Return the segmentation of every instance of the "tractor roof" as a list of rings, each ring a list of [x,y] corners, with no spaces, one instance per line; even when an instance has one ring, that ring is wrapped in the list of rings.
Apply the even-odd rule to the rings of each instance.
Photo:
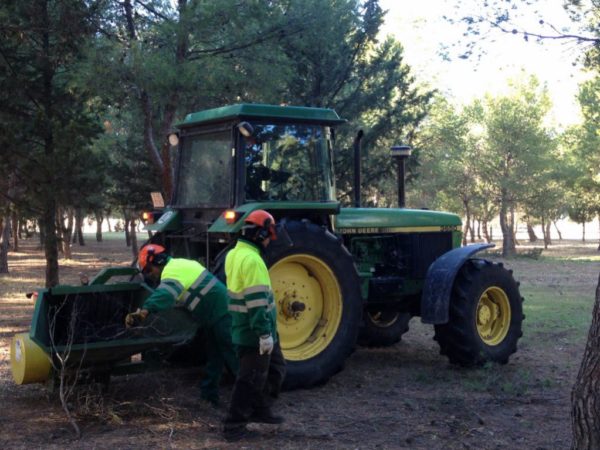
[[[345,124],[346,120],[340,118],[334,110],[325,108],[268,105],[266,104],[236,104],[228,106],[206,110],[188,114],[183,121],[176,125],[181,128],[200,124],[227,121],[234,119],[244,119],[248,120],[257,119],[309,122],[327,125]]]

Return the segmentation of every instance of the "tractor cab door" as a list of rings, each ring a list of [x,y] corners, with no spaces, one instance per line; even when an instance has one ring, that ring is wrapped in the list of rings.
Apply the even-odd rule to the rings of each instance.
[[[332,167],[332,157],[330,137],[330,128],[313,124],[294,124],[252,123],[253,133],[249,138],[240,135],[241,147],[240,164],[243,168],[240,174],[244,179],[238,192],[240,203],[263,201],[334,201],[334,181]]]

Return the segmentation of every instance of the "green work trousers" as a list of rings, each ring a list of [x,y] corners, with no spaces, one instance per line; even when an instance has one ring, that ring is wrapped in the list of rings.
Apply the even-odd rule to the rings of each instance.
[[[207,360],[205,367],[204,376],[201,382],[201,397],[206,400],[216,405],[219,403],[219,386],[224,365],[228,368],[233,375],[237,375],[239,363],[231,339],[231,316],[227,314],[210,326],[205,329],[205,344]]]

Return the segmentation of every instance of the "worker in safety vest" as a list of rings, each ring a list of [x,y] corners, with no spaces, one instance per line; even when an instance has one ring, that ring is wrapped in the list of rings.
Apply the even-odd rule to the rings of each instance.
[[[125,324],[129,327],[143,320],[150,314],[173,307],[176,302],[185,306],[204,330],[206,338],[207,360],[204,377],[201,383],[201,397],[214,405],[218,405],[219,397],[218,389],[224,364],[231,370],[233,374],[237,373],[238,362],[231,342],[231,317],[228,311],[228,299],[226,286],[199,263],[193,260],[170,257],[162,245],[148,244],[139,251],[138,264],[142,272],[157,280],[161,283],[145,301],[141,309],[127,315]]]
[[[279,344],[276,323],[276,309],[267,266],[263,260],[262,253],[272,240],[276,240],[275,220],[267,211],[257,210],[248,215],[236,245],[226,256],[225,269],[230,302],[229,307],[232,317],[232,339],[237,351],[239,360],[239,369],[233,390],[229,411],[224,423],[225,437],[229,440],[235,440],[251,433],[246,428],[247,422],[278,424],[284,422],[283,418],[272,413],[271,408],[273,401],[279,394],[285,373],[285,361]]]

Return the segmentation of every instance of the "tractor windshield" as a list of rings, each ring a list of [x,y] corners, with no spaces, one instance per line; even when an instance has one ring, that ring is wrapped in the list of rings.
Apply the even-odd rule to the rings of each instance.
[[[334,199],[334,193],[329,136],[329,128],[317,125],[281,124],[253,124],[255,132],[251,138],[244,138],[246,175],[245,192],[246,201],[274,200],[279,201],[325,201]]]
[[[177,200],[177,204],[181,206],[198,206],[205,205],[227,207],[230,203],[231,153],[231,130],[187,136],[183,143],[179,167]]]

